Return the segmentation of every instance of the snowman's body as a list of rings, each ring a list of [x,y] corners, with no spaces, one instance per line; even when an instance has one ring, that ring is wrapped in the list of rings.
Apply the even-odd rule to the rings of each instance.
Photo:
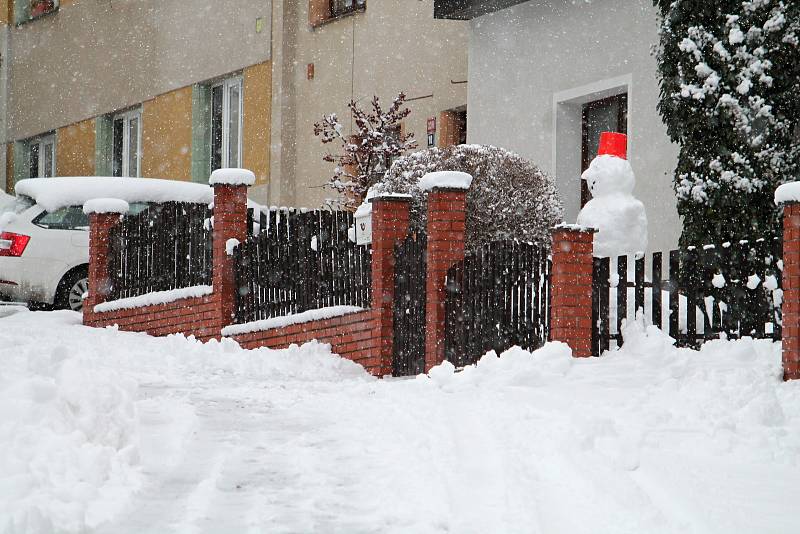
[[[578,214],[577,223],[583,226],[592,227],[598,230],[594,237],[594,255],[598,257],[611,257],[643,253],[647,247],[647,220],[644,205],[632,195],[635,179],[631,166],[627,160],[611,155],[602,155],[595,158],[581,177],[586,180],[593,197]]]

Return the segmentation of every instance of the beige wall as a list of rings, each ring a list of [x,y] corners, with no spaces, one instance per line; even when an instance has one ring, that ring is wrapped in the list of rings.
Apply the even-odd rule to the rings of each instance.
[[[56,176],[93,176],[95,172],[95,122],[93,118],[57,130],[56,137]]]
[[[271,106],[272,96],[272,66],[270,62],[266,62],[243,69],[243,78],[243,166],[256,174],[256,184],[265,184],[269,178],[270,166]]]
[[[226,2],[215,0],[152,0],[118,1],[81,0],[73,3],[63,1],[58,13],[12,28],[10,33],[9,138],[20,139],[140,103],[170,91],[266,61],[270,56],[270,2],[263,0],[241,0]],[[263,17],[262,31],[256,34],[256,20]]]
[[[192,87],[186,87],[157,97],[142,104],[142,141],[141,176],[173,179],[187,181],[191,179],[192,113]]]
[[[367,104],[373,95],[378,95],[387,106],[401,89],[410,98],[433,96],[409,103],[412,112],[404,124],[405,131],[414,133],[422,148],[426,146],[426,123],[428,117],[437,117],[441,111],[467,104],[467,84],[452,84],[451,81],[464,81],[467,75],[467,22],[433,20],[433,0],[370,0],[366,11],[328,22],[314,29],[309,26],[308,2],[304,0],[283,8],[293,15],[292,22],[279,29],[291,43],[286,52],[293,54],[293,70],[284,73],[280,88],[284,97],[281,113],[280,140],[273,136],[273,143],[282,142],[284,151],[289,151],[294,159],[294,169],[285,163],[273,162],[273,179],[294,180],[294,184],[271,189],[269,203],[316,207],[334,192],[321,188],[333,173],[333,165],[321,160],[330,145],[323,146],[313,132],[313,124],[325,114],[335,112],[341,117],[349,134],[350,123],[346,105],[351,98]],[[315,63],[314,80],[306,80],[307,63]],[[285,106],[285,94],[291,94],[294,105]],[[283,64],[290,60],[284,56]]]

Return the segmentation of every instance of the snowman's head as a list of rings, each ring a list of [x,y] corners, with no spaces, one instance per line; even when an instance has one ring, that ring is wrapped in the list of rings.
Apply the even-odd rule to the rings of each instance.
[[[635,177],[629,162],[624,159],[610,155],[600,155],[593,159],[588,169],[582,173],[581,178],[586,181],[593,198],[604,196],[617,193],[632,194],[635,183]]]

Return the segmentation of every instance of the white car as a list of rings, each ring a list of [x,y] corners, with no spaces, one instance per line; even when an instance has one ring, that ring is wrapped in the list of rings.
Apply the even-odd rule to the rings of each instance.
[[[193,202],[209,204],[213,202],[213,190],[209,185],[145,178],[78,177],[74,178],[42,178],[22,180],[15,185],[16,199],[10,210],[0,214],[0,296],[8,300],[40,305],[48,305],[80,311],[88,286],[88,233],[89,219],[83,212],[82,205],[88,200],[95,198],[116,198],[128,201],[132,212],[143,209],[150,203],[170,201]]]

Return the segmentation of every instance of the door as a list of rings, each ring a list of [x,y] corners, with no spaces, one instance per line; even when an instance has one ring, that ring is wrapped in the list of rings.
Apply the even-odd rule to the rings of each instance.
[[[601,133],[605,131],[623,133],[627,133],[627,93],[589,102],[583,105],[582,112],[582,140],[581,173],[587,169],[597,153]],[[592,198],[585,181],[581,180],[581,207]]]

